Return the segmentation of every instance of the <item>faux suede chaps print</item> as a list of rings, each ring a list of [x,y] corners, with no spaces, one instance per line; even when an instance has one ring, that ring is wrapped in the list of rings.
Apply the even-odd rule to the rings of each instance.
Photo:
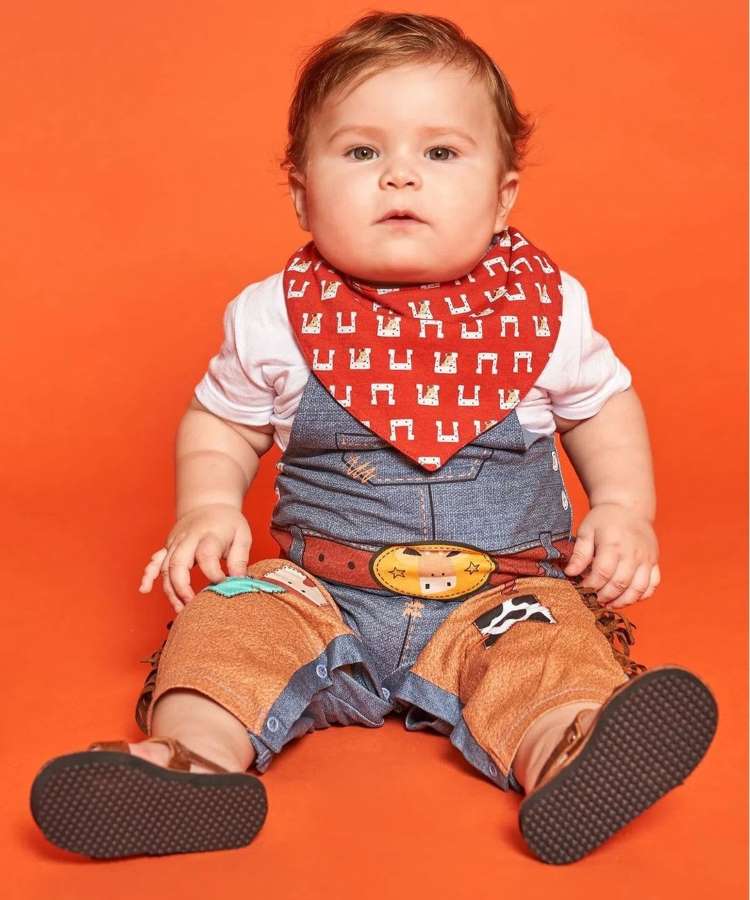
[[[634,625],[618,613],[600,606],[595,594],[560,578],[521,577],[511,586],[495,586],[457,604],[374,597],[383,631],[403,630],[401,653],[387,669],[376,661],[373,632],[365,638],[334,597],[335,588],[286,559],[269,559],[251,564],[247,578],[234,578],[200,591],[170,624],[166,642],[147,661],[151,667],[136,706],[136,722],[149,735],[154,703],[169,690],[182,688],[199,691],[229,710],[244,724],[256,749],[256,765],[261,772],[289,740],[315,728],[354,723],[377,727],[390,712],[406,713],[406,728],[430,727],[449,736],[469,761],[504,788],[513,787],[510,770],[513,756],[528,726],[548,709],[580,700],[604,702],[616,687],[646,668],[630,659]]]

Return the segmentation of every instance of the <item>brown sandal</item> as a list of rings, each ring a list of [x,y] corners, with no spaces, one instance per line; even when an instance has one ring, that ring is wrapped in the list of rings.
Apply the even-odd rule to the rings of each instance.
[[[643,673],[618,686],[596,714],[587,730],[582,727],[579,713],[540,771],[536,785],[523,801],[518,813],[522,836],[535,856],[549,864],[567,864],[582,858],[675,787],[683,783],[707,751],[717,727],[718,711],[713,693],[696,675],[679,666],[662,666]]]
[[[267,811],[266,792],[260,780],[249,773],[233,773],[191,751],[175,739],[155,737],[146,740],[167,745],[172,752],[166,768],[131,754],[126,741],[107,741],[92,743],[87,750],[55,758],[44,765],[33,782],[30,799],[33,818],[46,838],[59,847],[95,858],[111,859],[139,855],[162,855],[236,848],[248,845],[263,825]],[[189,772],[191,762],[211,770],[213,774]]]

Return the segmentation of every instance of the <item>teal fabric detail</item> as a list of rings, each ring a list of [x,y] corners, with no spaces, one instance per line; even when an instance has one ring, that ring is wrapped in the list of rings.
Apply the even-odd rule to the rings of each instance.
[[[271,593],[277,593],[285,591],[283,587],[275,584],[258,579],[247,577],[230,577],[219,583],[207,586],[205,590],[213,592],[226,597],[232,597],[237,595],[254,591],[259,591]]]

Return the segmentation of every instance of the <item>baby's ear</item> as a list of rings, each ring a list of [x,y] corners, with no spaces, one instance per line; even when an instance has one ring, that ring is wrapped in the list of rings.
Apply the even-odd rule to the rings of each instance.
[[[504,229],[517,198],[520,178],[517,171],[512,170],[505,173],[500,183],[498,194],[498,204],[494,232],[497,233]]]
[[[307,213],[306,190],[306,183],[304,174],[295,168],[291,168],[288,176],[290,193],[300,227],[305,231],[309,231]]]

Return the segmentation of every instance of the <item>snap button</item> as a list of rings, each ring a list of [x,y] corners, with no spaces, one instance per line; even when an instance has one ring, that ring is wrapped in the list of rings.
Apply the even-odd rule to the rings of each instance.
[[[323,553],[320,553],[318,556],[318,561],[322,562],[323,560],[324,562],[325,557]]]
[[[490,776],[494,778],[495,777],[497,776],[498,772],[497,768],[492,764],[490,764],[489,768],[489,772]]]
[[[325,665],[318,665],[316,668],[317,675],[321,678],[327,678],[328,671]]]
[[[349,561],[346,566],[350,569],[354,569],[355,568],[355,564],[353,561]]]
[[[278,731],[279,723],[278,719],[274,717],[270,717],[267,721],[267,727],[269,731],[273,732]]]

